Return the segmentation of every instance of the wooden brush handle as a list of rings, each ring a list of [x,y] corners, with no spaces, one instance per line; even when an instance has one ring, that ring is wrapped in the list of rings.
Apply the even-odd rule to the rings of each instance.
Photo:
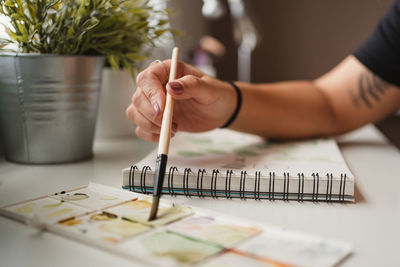
[[[169,146],[170,142],[171,132],[173,113],[174,105],[174,101],[170,94],[166,93],[166,102],[163,114],[159,143],[158,150],[158,154],[168,155]],[[171,63],[170,67],[169,82],[170,82],[176,79],[177,66],[178,62],[179,52],[179,48],[175,47],[172,52]]]

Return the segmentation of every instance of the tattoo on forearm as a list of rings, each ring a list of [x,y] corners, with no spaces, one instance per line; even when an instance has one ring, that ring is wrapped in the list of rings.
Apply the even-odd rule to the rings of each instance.
[[[389,84],[373,74],[369,72],[364,72],[360,74],[358,81],[358,87],[350,90],[350,94],[353,102],[358,108],[365,104],[368,108],[372,108],[374,103],[380,101],[382,95],[384,95],[386,91],[390,88]]]

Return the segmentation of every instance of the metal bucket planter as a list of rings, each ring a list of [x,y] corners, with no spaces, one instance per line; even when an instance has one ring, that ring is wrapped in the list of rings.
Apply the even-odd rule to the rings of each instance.
[[[104,57],[88,56],[69,56],[25,54],[17,55],[0,55],[0,132],[3,142],[6,158],[11,161],[22,163],[42,164],[71,162],[86,159],[93,155],[92,150],[96,118],[98,107],[102,68],[104,61]]]

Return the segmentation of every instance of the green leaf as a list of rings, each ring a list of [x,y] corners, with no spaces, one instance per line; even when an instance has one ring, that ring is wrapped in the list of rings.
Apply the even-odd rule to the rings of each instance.
[[[145,53],[139,52],[142,46],[146,44],[153,45],[155,40],[167,32],[173,32],[169,27],[167,10],[156,10],[150,5],[148,0],[73,0],[69,1],[57,0],[1,0],[0,13],[8,17],[11,21],[12,28],[5,28],[10,41],[0,40],[0,49],[4,50],[6,45],[11,41],[18,44],[18,50],[28,53],[32,52],[74,55],[78,54],[95,55],[106,55],[111,66],[115,68],[125,67],[134,73],[135,63],[146,59]]]
[[[119,60],[117,56],[113,54],[110,54],[107,59],[108,59],[108,60],[110,64],[113,69],[119,69]]]
[[[11,0],[7,0],[4,2],[4,6],[13,7],[14,7],[14,2]]]
[[[2,49],[6,46],[12,43],[12,41],[7,39],[0,38],[0,49]]]
[[[132,61],[132,62],[136,61],[140,61],[145,60],[149,57],[146,56],[134,53],[129,53],[125,55],[127,56],[126,57]]]

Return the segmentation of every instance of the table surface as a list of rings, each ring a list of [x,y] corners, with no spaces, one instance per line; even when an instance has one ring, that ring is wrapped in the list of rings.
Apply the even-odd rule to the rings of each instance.
[[[400,257],[398,241],[400,237],[400,192],[400,151],[392,145],[373,126],[369,125],[356,131],[336,138],[341,150],[349,166],[356,178],[356,202],[344,204],[336,203],[326,203],[271,201],[204,199],[164,196],[179,203],[183,203],[269,224],[276,225],[328,238],[332,238],[350,243],[354,247],[353,254],[343,262],[343,266],[400,266]],[[100,139],[95,141],[94,150],[95,155],[93,159],[78,163],[54,165],[23,165],[11,163],[0,158],[0,205],[16,202],[22,199],[27,199],[53,192],[88,184],[91,181],[120,188],[122,181],[121,169],[139,160],[157,145],[142,141],[136,138]],[[104,251],[46,232],[41,232],[22,224],[0,216],[0,257],[2,266],[97,266],[133,266],[132,262]]]

